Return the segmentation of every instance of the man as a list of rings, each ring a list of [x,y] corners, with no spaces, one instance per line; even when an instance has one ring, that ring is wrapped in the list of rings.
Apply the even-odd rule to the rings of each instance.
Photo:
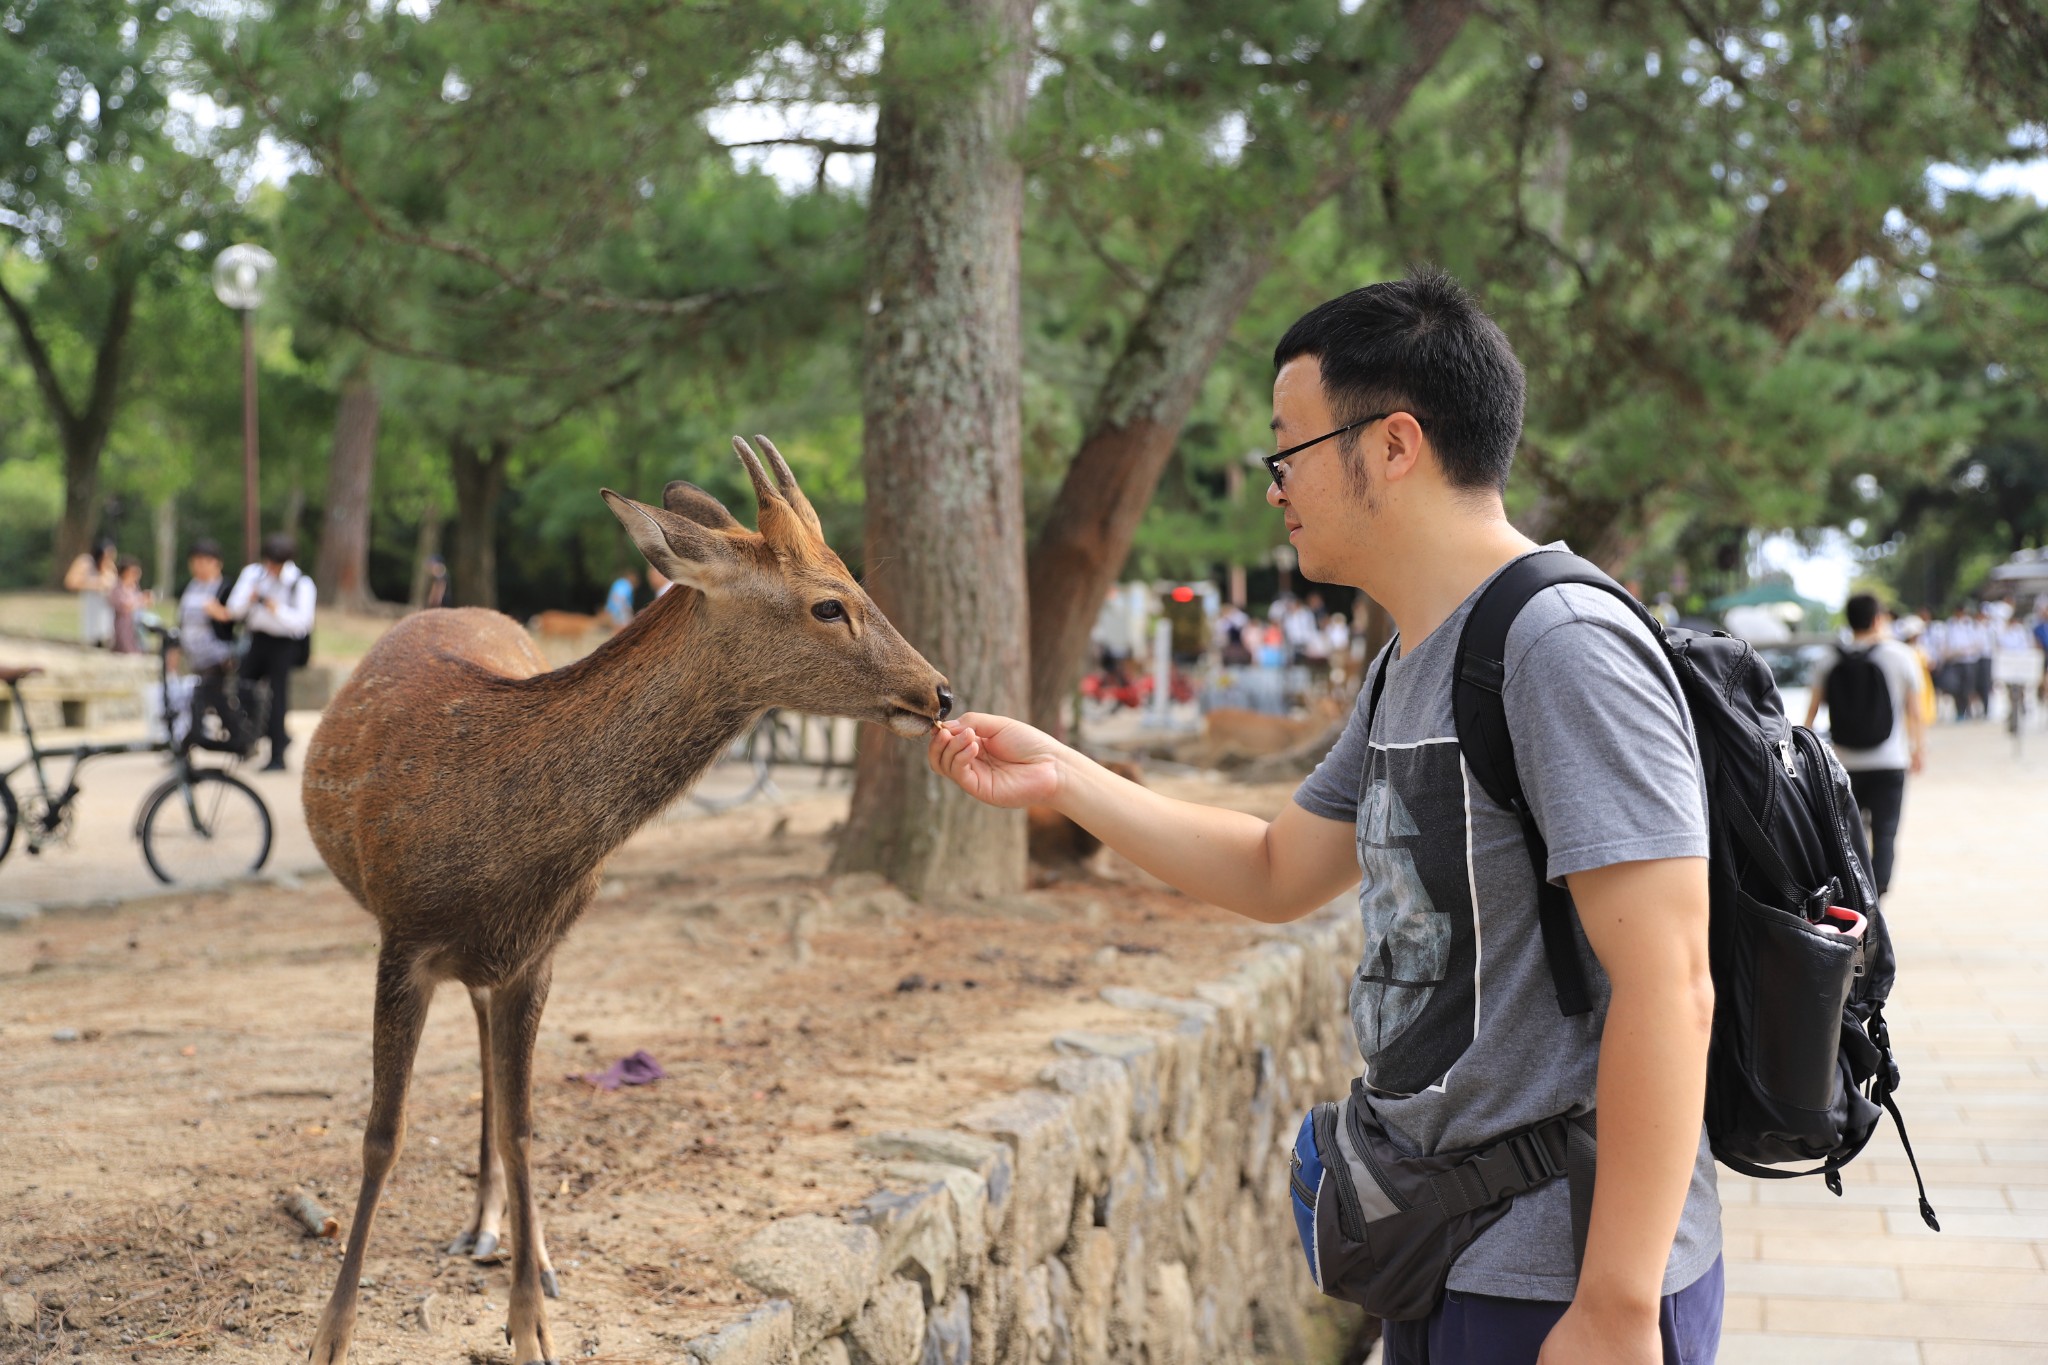
[[[229,614],[245,623],[248,633],[248,652],[243,664],[243,677],[249,681],[268,680],[270,692],[267,725],[269,755],[263,771],[286,771],[285,754],[289,744],[285,721],[289,705],[289,678],[314,624],[317,592],[314,582],[295,565],[296,541],[290,534],[279,532],[264,538],[260,562],[244,567],[226,603]]]
[[[189,581],[179,600],[180,660],[185,671],[196,679],[191,711],[194,740],[205,737],[205,717],[210,713],[217,717],[222,730],[222,741],[232,745],[241,739],[241,709],[235,704],[227,683],[233,671],[234,649],[231,630],[224,633],[215,627],[234,621],[223,601],[224,556],[218,542],[208,537],[195,541],[188,557]]]
[[[1130,784],[1018,721],[973,713],[942,727],[929,748],[932,767],[993,805],[1051,805],[1151,872],[1190,893],[1263,922],[1298,919],[1360,879],[1367,948],[1350,999],[1373,1113],[1416,1150],[1468,1149],[1557,1114],[1598,1110],[1598,1174],[1583,1265],[1575,1274],[1568,1185],[1558,1179],[1522,1195],[1455,1263],[1446,1296],[1426,1320],[1387,1324],[1387,1365],[1645,1365],[1712,1360],[1721,1324],[1720,1213],[1702,1119],[1713,988],[1708,971],[1706,802],[1688,712],[1661,648],[1627,607],[1595,588],[1556,586],[1532,598],[1509,637],[1504,695],[1524,786],[1549,846],[1548,877],[1569,887],[1592,955],[1593,1012],[1569,1019],[1560,1014],[1538,928],[1536,884],[1517,821],[1466,778],[1451,710],[1451,663],[1474,597],[1504,565],[1539,548],[1509,525],[1500,501],[1521,427],[1525,379],[1505,336],[1445,274],[1426,270],[1334,299],[1298,321],[1276,350],[1272,505],[1281,511],[1303,575],[1357,587],[1390,610],[1398,633],[1366,673],[1386,672],[1369,731],[1363,704],[1330,754],[1274,821],[1184,802]]]
[[[1816,669],[1804,724],[1811,728],[1823,705],[1829,703],[1834,749],[1845,771],[1870,835],[1873,879],[1880,897],[1888,892],[1908,769],[1916,775],[1923,770],[1925,728],[1919,700],[1922,684],[1920,667],[1910,647],[1893,638],[1892,619],[1873,594],[1856,594],[1844,606],[1850,641]],[[1869,739],[1852,731],[1846,709],[1881,687],[1889,724],[1878,724]],[[1856,726],[1868,724],[1859,717]]]

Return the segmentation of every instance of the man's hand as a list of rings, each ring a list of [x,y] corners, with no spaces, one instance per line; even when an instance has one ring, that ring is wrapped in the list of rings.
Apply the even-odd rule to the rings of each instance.
[[[1536,1365],[1659,1365],[1663,1358],[1657,1315],[1654,1309],[1646,1316],[1639,1313],[1607,1313],[1575,1300],[1545,1339]]]
[[[941,721],[934,729],[927,749],[930,766],[982,802],[1006,809],[1053,803],[1060,784],[1058,757],[1064,745],[1026,723],[998,715],[971,712],[951,721]]]

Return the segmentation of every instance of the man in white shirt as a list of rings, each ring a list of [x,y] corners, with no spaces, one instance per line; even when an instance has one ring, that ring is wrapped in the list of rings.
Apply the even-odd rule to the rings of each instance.
[[[1924,764],[1924,725],[1919,701],[1921,681],[1919,666],[1909,647],[1892,637],[1890,616],[1871,594],[1851,596],[1844,610],[1852,640],[1818,668],[1804,724],[1811,727],[1824,703],[1829,704],[1832,746],[1849,778],[1855,800],[1869,827],[1873,877],[1880,897],[1888,891],[1908,769],[1919,774]],[[1889,708],[1889,725],[1881,711],[1870,717],[1863,707],[1875,697],[1873,686],[1881,686],[1886,695],[1879,700]]]
[[[289,704],[289,678],[313,626],[317,594],[313,581],[295,566],[296,540],[287,533],[274,533],[263,540],[260,562],[244,567],[228,599],[228,612],[245,623],[250,644],[241,671],[246,680],[266,679],[269,683],[270,701],[268,720],[269,756],[264,771],[284,771],[289,740],[284,723]]]

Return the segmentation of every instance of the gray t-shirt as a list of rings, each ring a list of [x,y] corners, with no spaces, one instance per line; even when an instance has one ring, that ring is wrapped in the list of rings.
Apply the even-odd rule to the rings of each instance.
[[[1845,771],[1905,770],[1911,761],[1906,712],[1907,705],[1919,705],[1921,684],[1920,667],[1909,646],[1899,641],[1886,639],[1875,642],[1869,655],[1885,676],[1892,709],[1892,731],[1882,743],[1870,749],[1854,749],[1834,743],[1834,750]],[[1839,650],[1820,662],[1810,682],[1814,694],[1825,698],[1828,678],[1840,660]]]
[[[1365,734],[1368,687],[1334,748],[1294,797],[1311,814],[1356,824],[1366,948],[1349,1000],[1375,1114],[1417,1152],[1481,1146],[1518,1127],[1595,1108],[1598,1050],[1611,988],[1580,932],[1594,1009],[1571,1019],[1559,1011],[1538,925],[1536,885],[1517,819],[1487,796],[1462,759],[1452,712],[1453,657],[1477,591],[1439,627],[1397,659],[1398,638],[1366,674],[1385,666],[1386,682],[1370,737]],[[1565,584],[1532,597],[1508,634],[1504,697],[1521,783],[1547,841],[1549,879],[1624,862],[1708,855],[1704,789],[1696,742],[1675,676],[1656,642],[1627,606],[1599,589]],[[1453,1290],[1525,1299],[1568,1301],[1576,1289],[1568,1184],[1561,1178],[1523,1196],[1463,1253],[1449,1276]],[[1721,1249],[1713,1163],[1702,1126],[1699,1154],[1662,1289],[1676,1293],[1706,1272]]]

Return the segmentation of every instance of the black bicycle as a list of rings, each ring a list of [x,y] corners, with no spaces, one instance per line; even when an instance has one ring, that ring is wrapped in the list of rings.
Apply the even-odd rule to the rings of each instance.
[[[173,706],[168,653],[179,643],[177,631],[146,620],[137,623],[156,637],[164,737],[113,744],[85,744],[43,749],[36,740],[19,684],[41,669],[0,667],[0,680],[9,687],[29,749],[27,758],[0,772],[0,862],[11,852],[18,832],[31,856],[68,841],[80,792],[78,773],[87,760],[112,755],[159,752],[169,754],[171,773],[143,798],[133,826],[148,867],[159,880],[169,885],[216,881],[258,872],[268,860],[273,834],[272,818],[260,794],[229,771],[194,764],[191,753],[201,722],[196,716],[180,738],[181,707]],[[52,789],[44,760],[72,760],[61,790]],[[35,785],[17,798],[12,779],[27,769]]]

